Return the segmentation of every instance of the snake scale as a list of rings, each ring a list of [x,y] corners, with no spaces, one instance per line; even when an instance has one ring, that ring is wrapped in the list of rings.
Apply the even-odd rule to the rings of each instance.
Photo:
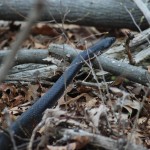
[[[13,131],[15,135],[22,137],[20,138],[30,137],[34,128],[41,120],[43,112],[48,108],[50,108],[54,106],[58,100],[63,94],[65,90],[66,86],[68,86],[73,79],[77,73],[81,68],[84,62],[83,60],[86,60],[93,57],[93,56],[99,52],[102,53],[103,51],[104,50],[108,48],[114,43],[115,39],[115,37],[108,37],[99,41],[95,44],[86,50],[77,55],[76,57],[70,65],[70,66],[64,73],[48,91],[40,98],[25,112],[10,126],[9,130]],[[9,137],[9,135],[3,132],[1,132],[0,135],[0,150],[10,150],[12,146],[12,143]],[[17,139],[15,138],[17,144],[19,143]]]

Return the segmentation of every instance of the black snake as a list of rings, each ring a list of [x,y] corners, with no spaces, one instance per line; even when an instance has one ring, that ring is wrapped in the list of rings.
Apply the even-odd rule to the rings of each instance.
[[[95,44],[86,50],[77,55],[75,59],[73,61],[70,66],[64,73],[50,89],[40,98],[25,112],[11,125],[10,130],[11,130],[15,133],[14,134],[23,138],[26,137],[30,137],[34,128],[41,120],[43,112],[48,108],[50,108],[54,106],[59,98],[61,97],[65,90],[66,86],[68,86],[77,73],[81,68],[84,62],[83,60],[86,60],[92,57],[99,52],[101,52],[106,49],[110,47],[115,40],[115,38],[113,37],[108,37],[99,41]],[[8,150],[11,148],[12,144],[12,143],[9,137],[6,133],[2,132],[0,135],[0,150]]]

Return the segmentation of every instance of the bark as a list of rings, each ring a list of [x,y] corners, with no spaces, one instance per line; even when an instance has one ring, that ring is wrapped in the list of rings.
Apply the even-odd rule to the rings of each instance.
[[[32,49],[26,50],[28,49],[23,49],[19,51],[16,56],[14,60],[15,65],[29,63],[33,63],[44,64],[48,64],[49,62],[42,60],[47,57],[48,57],[48,50],[42,49]],[[3,58],[7,56],[10,51],[11,50],[0,50],[0,63],[2,62]]]
[[[129,14],[125,9],[125,6],[132,13],[133,17],[137,23],[138,25],[139,23],[141,28],[146,28],[149,26],[146,20],[142,21],[142,24],[141,22],[141,18],[143,15],[139,9],[133,1],[129,0],[78,0],[74,1],[68,0],[46,0],[45,10],[42,15],[42,20],[44,21],[48,21],[60,23],[64,22],[67,23],[73,23],[81,25],[90,26],[104,27],[127,28],[136,29],[136,28]],[[28,13],[31,8],[33,8],[34,0],[10,0],[12,1],[6,0],[1,0],[0,3],[0,19],[3,20],[24,20],[27,16]],[[148,4],[149,9],[150,8],[150,4]]]
[[[100,57],[100,61],[102,65],[103,69],[107,71],[116,75],[121,75],[135,82],[137,82],[145,85],[150,82],[150,74],[145,70],[138,67],[130,66],[132,65],[127,64],[127,59],[119,61],[112,59],[113,58],[121,58],[121,56],[117,56],[123,53],[125,55],[124,50],[125,52],[125,48],[123,45],[125,44],[122,44],[122,45],[111,48],[102,56]],[[31,65],[29,64],[29,65],[21,67],[22,65],[17,66],[12,69],[8,76],[6,80],[9,81],[16,80],[16,79],[20,81],[22,80],[26,80],[31,79],[35,80],[37,77],[45,80],[49,75],[49,68],[46,66],[39,67],[39,65],[35,68],[35,66],[30,67]],[[58,56],[54,55],[52,58],[51,56],[52,59],[48,59],[48,61],[44,60],[43,59],[49,56],[49,50],[43,49],[29,49],[31,50],[21,49],[15,58],[15,64],[22,64],[29,63],[44,64],[49,64],[53,63],[57,65],[57,63],[54,59],[54,58]],[[130,46],[131,49],[136,62],[138,63],[142,61],[142,62],[149,63],[148,61],[144,62],[145,57],[146,59],[150,58],[150,52],[149,46],[147,49],[147,46],[149,42],[149,35],[150,29],[148,29],[136,35],[136,37],[131,41]],[[51,44],[50,49],[51,54],[57,53],[59,55],[64,57],[68,54],[75,57],[77,54],[75,50],[71,47],[67,45],[66,44],[63,48],[63,45],[52,45]],[[0,62],[2,62],[3,57],[7,55],[8,55],[9,51],[7,50],[1,50],[0,53]],[[99,67],[96,62],[94,66]],[[140,52],[138,54],[137,52],[140,48]],[[143,48],[144,44],[145,46],[143,50]],[[134,54],[134,50],[135,52],[137,54]],[[45,69],[44,71],[41,69]],[[76,50],[79,52],[81,51]],[[106,57],[111,57],[111,59],[110,58]],[[34,75],[35,79],[33,77]],[[26,71],[24,70],[27,69]]]
[[[116,75],[120,75],[125,77],[132,81],[137,82],[141,84],[147,85],[150,81],[150,75],[147,70],[142,69],[138,67],[133,66],[128,64],[114,59],[108,58],[107,57],[102,55],[102,56],[99,57],[98,60],[101,64],[104,70]],[[19,64],[28,63],[40,63],[49,64],[50,62],[45,61],[41,60],[45,58],[48,56],[48,50],[22,50],[17,56],[15,60],[15,63]],[[56,45],[54,44],[49,47],[49,52],[65,57],[70,55],[70,59],[72,60],[77,54],[77,51],[80,52],[79,50],[76,50],[71,47],[67,45]],[[15,71],[13,68],[11,71],[9,75],[8,74],[9,79],[12,78],[19,78],[18,75],[21,78],[31,78],[35,73],[33,72],[37,72],[37,69],[33,70],[32,74],[31,75],[31,71],[33,68],[32,66],[32,69],[29,69],[30,64],[29,66],[25,67],[27,70],[31,70],[28,73],[24,71],[23,71],[25,74],[24,76],[23,73],[19,74],[19,70],[21,72],[22,72],[22,69],[21,68],[17,69],[18,71]],[[1,51],[0,56],[0,62],[4,56],[8,54],[8,51]],[[44,77],[45,79],[47,75],[48,74],[44,75],[39,72],[41,72],[47,73],[47,71],[40,71],[39,69],[38,77],[42,78]],[[94,61],[94,67],[99,68],[99,63],[98,65],[97,61]],[[18,76],[15,75],[14,74],[16,72]],[[11,77],[11,72],[12,74],[13,77]],[[48,68],[48,72],[49,74],[49,70]]]
[[[52,80],[50,83],[51,76],[52,77],[54,76],[54,72],[56,72],[57,68],[57,66],[55,65],[36,64],[32,64],[34,63],[30,64],[24,64],[18,65],[12,68],[8,75],[7,76],[5,80],[5,82],[7,82],[8,84],[8,82],[16,84],[20,83],[24,84],[39,83],[40,81],[40,84],[49,86],[52,85],[53,85],[53,84]]]
[[[132,150],[147,150],[147,148],[146,148],[141,145],[137,145],[133,143],[129,142],[128,146],[127,143],[127,141],[123,139],[118,139],[118,141],[107,137],[95,134],[89,133],[83,130],[79,130],[77,131],[70,129],[61,129],[63,130],[59,130],[59,133],[64,136],[69,136],[70,138],[74,138],[76,136],[80,136],[89,137],[89,143],[92,145],[96,145],[98,147],[102,147],[107,150],[117,150],[121,149]]]
[[[150,33],[150,29],[147,29],[140,33],[136,35],[136,36],[130,43],[130,47],[132,51],[134,57],[135,57],[135,62],[138,63],[142,61],[144,61],[144,59],[146,59],[150,58],[150,48],[148,47],[149,43]],[[15,65],[22,64],[30,63],[45,64],[49,64],[52,62],[44,60],[43,59],[49,56],[49,54],[48,50],[44,49],[21,49],[17,54],[14,60],[15,61]],[[109,57],[116,59],[120,59],[122,60],[120,61],[125,61],[121,59],[126,58],[124,57],[125,53],[124,52],[125,50],[124,43],[120,45],[112,48],[105,52],[105,54]],[[10,51],[11,50],[1,50],[0,48],[0,63],[1,63],[4,57],[7,56]],[[120,54],[124,53],[124,54],[122,57]],[[140,51],[138,54],[137,51]],[[145,44],[145,48],[143,47]],[[133,53],[134,52],[136,52],[136,54]],[[126,60],[125,62],[127,62]]]
[[[150,55],[150,46],[149,48],[150,40],[149,42],[150,36],[150,28],[148,29],[143,31],[135,35],[134,39],[130,41],[129,45],[131,52],[131,54],[136,64],[137,65],[141,66],[145,66],[149,65]],[[107,51],[106,50],[105,55],[111,58],[119,60],[126,63],[129,63],[129,59],[126,53],[126,48],[125,44],[126,39],[125,39],[123,41],[122,39],[121,45],[119,40],[118,39],[119,44],[118,45],[116,41],[116,45],[118,46],[114,46]]]
[[[118,76],[122,76],[125,77],[130,80],[144,85],[148,85],[150,81],[150,73],[146,70],[142,69],[139,67],[133,66],[123,62],[113,59],[106,57],[102,55],[98,57],[93,61],[93,66],[96,68],[100,68],[100,65],[106,71]],[[70,58],[71,60],[76,57],[76,56],[80,51],[76,49],[74,49],[67,45],[60,45],[52,44],[49,48],[49,52],[63,57],[70,56]]]

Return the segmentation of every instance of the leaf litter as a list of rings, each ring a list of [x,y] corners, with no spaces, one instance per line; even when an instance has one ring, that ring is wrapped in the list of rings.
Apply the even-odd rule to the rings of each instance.
[[[94,134],[101,135],[113,139],[118,140],[121,138],[129,139],[133,143],[144,145],[145,147],[150,148],[150,95],[149,88],[140,85],[126,80],[122,77],[115,77],[109,73],[101,74],[97,70],[98,79],[100,83],[102,80],[102,76],[105,76],[107,86],[104,85],[100,90],[98,86],[82,85],[83,81],[93,84],[97,84],[90,75],[87,79],[84,75],[79,76],[79,79],[76,78],[73,80],[78,82],[81,77],[81,85],[77,85],[75,81],[71,85],[58,102],[55,108],[51,109],[47,109],[44,113],[43,118],[44,123],[37,131],[38,134],[34,138],[40,142],[35,147],[43,147],[49,150],[85,149],[89,148],[95,148],[95,145],[91,143],[89,137],[81,135],[73,136],[65,135],[61,135],[60,131],[64,129],[81,130]],[[83,27],[71,25],[65,25],[65,33],[69,40],[65,40],[59,26],[53,25],[46,23],[40,23],[32,28],[31,34],[22,46],[22,48],[33,49],[47,49],[50,43],[56,43],[60,44],[65,43],[69,44],[72,43],[76,48],[85,49],[94,41],[104,33],[93,27]],[[51,87],[40,83],[39,78],[36,83],[28,82],[24,84],[20,82],[14,83],[9,83],[5,82],[0,85],[0,106],[1,114],[0,112],[1,119],[0,119],[2,127],[6,129],[7,125],[5,115],[2,111],[7,107],[9,110],[10,118],[14,121],[36,101],[40,97]],[[5,27],[0,27],[0,35],[4,35],[0,39],[0,49],[9,49],[11,42],[15,40],[16,34],[21,27],[21,24],[17,24],[12,22]],[[55,60],[55,58],[44,58],[48,61],[51,61],[59,66],[61,60]],[[49,80],[55,82],[61,74],[51,78]],[[95,35],[99,32],[99,36]],[[101,145],[97,145],[98,149]],[[62,73],[62,70],[59,71]]]

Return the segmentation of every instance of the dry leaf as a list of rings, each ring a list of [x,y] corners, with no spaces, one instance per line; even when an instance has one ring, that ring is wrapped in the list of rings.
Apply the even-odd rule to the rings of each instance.
[[[36,34],[37,35],[42,34],[40,35],[45,35],[55,37],[53,36],[58,36],[59,34],[55,29],[46,24],[40,23],[38,24],[36,25],[38,26],[33,27],[31,32],[33,32],[31,33],[35,35]]]
[[[34,47],[37,49],[46,49],[48,47],[45,45],[43,45],[39,43],[35,42],[34,43]]]
[[[86,109],[88,110],[86,111],[89,119],[91,120],[95,127],[98,127],[99,123],[100,116],[102,115],[106,115],[106,114],[108,110],[108,109],[105,105],[101,104],[99,107],[99,108]]]
[[[98,99],[94,98],[92,99],[87,102],[86,103],[86,108],[91,108],[95,106],[97,102],[97,100]]]
[[[123,103],[123,107],[126,106],[127,106],[131,108],[135,109],[139,111],[141,108],[141,103],[137,101],[133,100],[128,100],[126,99]]]
[[[90,141],[90,138],[86,136],[76,136],[72,139],[76,141],[76,149],[81,149],[87,145]]]
[[[116,86],[120,85],[124,82],[125,78],[120,76],[119,77],[118,76],[112,84],[112,86]]]
[[[39,85],[36,84],[36,85],[31,84],[27,87],[29,88],[25,96],[25,99],[31,101],[29,100],[33,100],[37,99],[39,94],[37,90],[38,90],[39,86]]]
[[[19,95],[12,100],[11,101],[11,108],[21,104],[24,102],[25,99],[26,98],[21,95]]]
[[[19,105],[10,109],[9,112],[9,113],[13,115],[17,115],[22,113],[26,111],[30,106],[31,108],[31,102],[26,102],[26,103]]]

